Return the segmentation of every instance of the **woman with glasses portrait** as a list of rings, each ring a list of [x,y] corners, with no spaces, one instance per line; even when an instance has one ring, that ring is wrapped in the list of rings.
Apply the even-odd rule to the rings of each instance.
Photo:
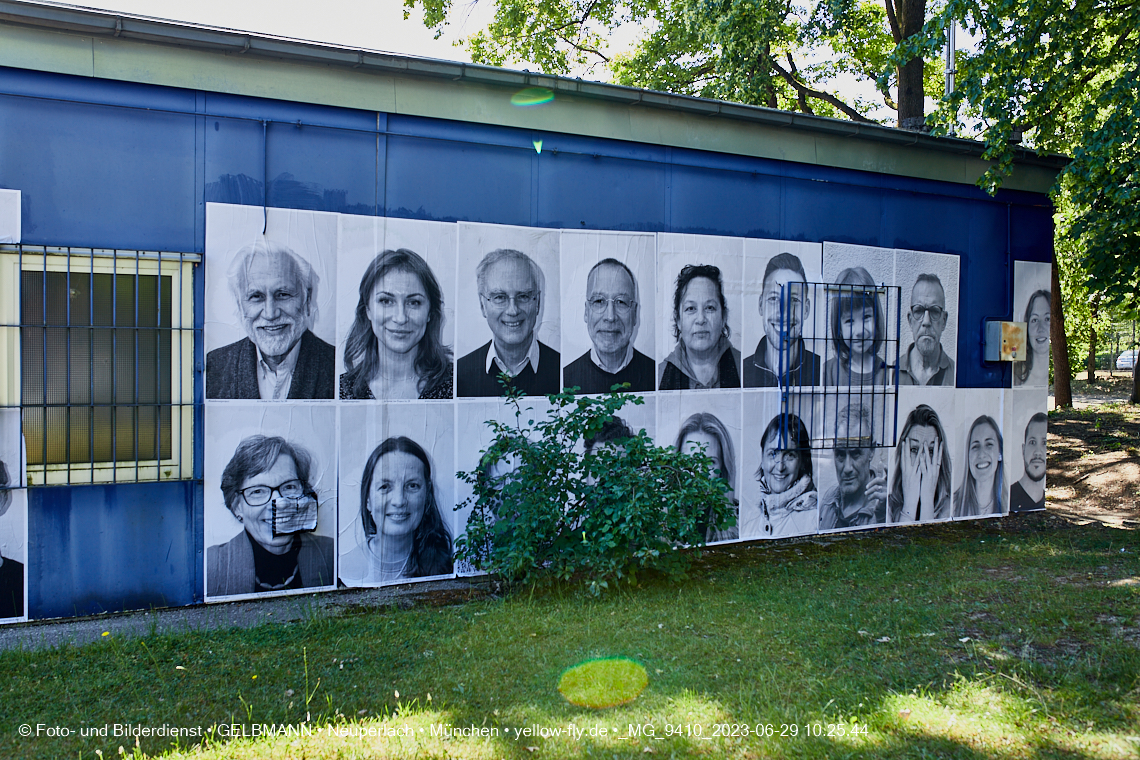
[[[253,435],[242,440],[222,474],[221,485],[225,505],[245,529],[228,542],[210,547],[207,552],[207,596],[223,596],[327,586],[334,584],[333,567],[334,544],[331,538],[312,533],[317,527],[318,505],[310,480],[313,467],[311,456],[301,447],[277,436]]]

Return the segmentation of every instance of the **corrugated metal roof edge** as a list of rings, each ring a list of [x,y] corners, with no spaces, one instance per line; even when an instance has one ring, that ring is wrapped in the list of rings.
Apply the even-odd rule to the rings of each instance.
[[[630,105],[639,105],[809,131],[981,158],[985,144],[961,138],[939,137],[890,127],[629,87],[481,65],[341,47],[329,44],[86,8],[67,4],[0,0],[0,22],[97,36],[114,37],[189,48],[270,58],[287,62],[343,67],[366,72],[453,80],[508,87],[545,87],[554,91]],[[1015,163],[1060,170],[1070,158],[1054,154],[1040,155],[1026,149],[1017,149]]]

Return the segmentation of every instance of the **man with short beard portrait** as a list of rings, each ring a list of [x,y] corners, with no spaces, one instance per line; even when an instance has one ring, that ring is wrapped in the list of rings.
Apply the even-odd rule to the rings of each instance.
[[[1045,509],[1046,442],[1048,419],[1045,413],[1038,412],[1031,417],[1026,427],[1022,449],[1024,464],[1024,475],[1010,487],[1010,513]]]

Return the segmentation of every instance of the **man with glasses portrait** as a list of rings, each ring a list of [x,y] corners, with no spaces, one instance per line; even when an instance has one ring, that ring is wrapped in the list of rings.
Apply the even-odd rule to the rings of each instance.
[[[588,272],[584,316],[592,348],[565,368],[564,383],[565,387],[577,387],[581,393],[606,393],[616,384],[629,383],[627,390],[635,392],[653,391],[655,369],[653,360],[635,349],[634,343],[639,325],[640,308],[638,282],[627,265],[613,258],[605,258]]]
[[[935,274],[920,274],[912,288],[910,306],[907,317],[914,341],[900,357],[899,366],[899,385],[910,385],[953,386],[955,382],[954,362],[941,345],[941,337],[948,321],[945,294],[941,281]]]
[[[541,316],[544,276],[539,266],[526,254],[514,249],[497,249],[485,255],[477,267],[476,274],[481,312],[492,334],[491,341],[460,359],[457,364],[458,396],[469,397],[501,396],[503,391],[497,379],[501,372],[511,376],[512,385],[530,396],[559,392],[560,354],[538,340],[536,329]]]

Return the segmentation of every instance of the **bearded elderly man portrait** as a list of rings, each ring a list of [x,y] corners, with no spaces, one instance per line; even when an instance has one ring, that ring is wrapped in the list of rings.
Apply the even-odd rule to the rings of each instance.
[[[899,384],[907,385],[953,386],[955,382],[954,362],[941,345],[941,337],[948,322],[948,311],[946,306],[945,291],[939,278],[933,274],[919,274],[912,290],[907,319],[914,341],[902,355],[899,362]]]
[[[615,385],[629,382],[628,391],[641,392],[654,390],[655,368],[653,360],[635,349],[633,345],[640,322],[639,288],[635,277],[627,265],[613,258],[605,258],[588,272],[584,318],[593,348],[564,368],[564,386],[577,387],[581,393],[607,393]]]
[[[317,276],[307,261],[282,244],[262,239],[237,251],[228,273],[228,281],[247,337],[208,353],[206,372],[206,398],[211,399],[333,399],[335,390],[335,348],[309,331],[316,317]]]

